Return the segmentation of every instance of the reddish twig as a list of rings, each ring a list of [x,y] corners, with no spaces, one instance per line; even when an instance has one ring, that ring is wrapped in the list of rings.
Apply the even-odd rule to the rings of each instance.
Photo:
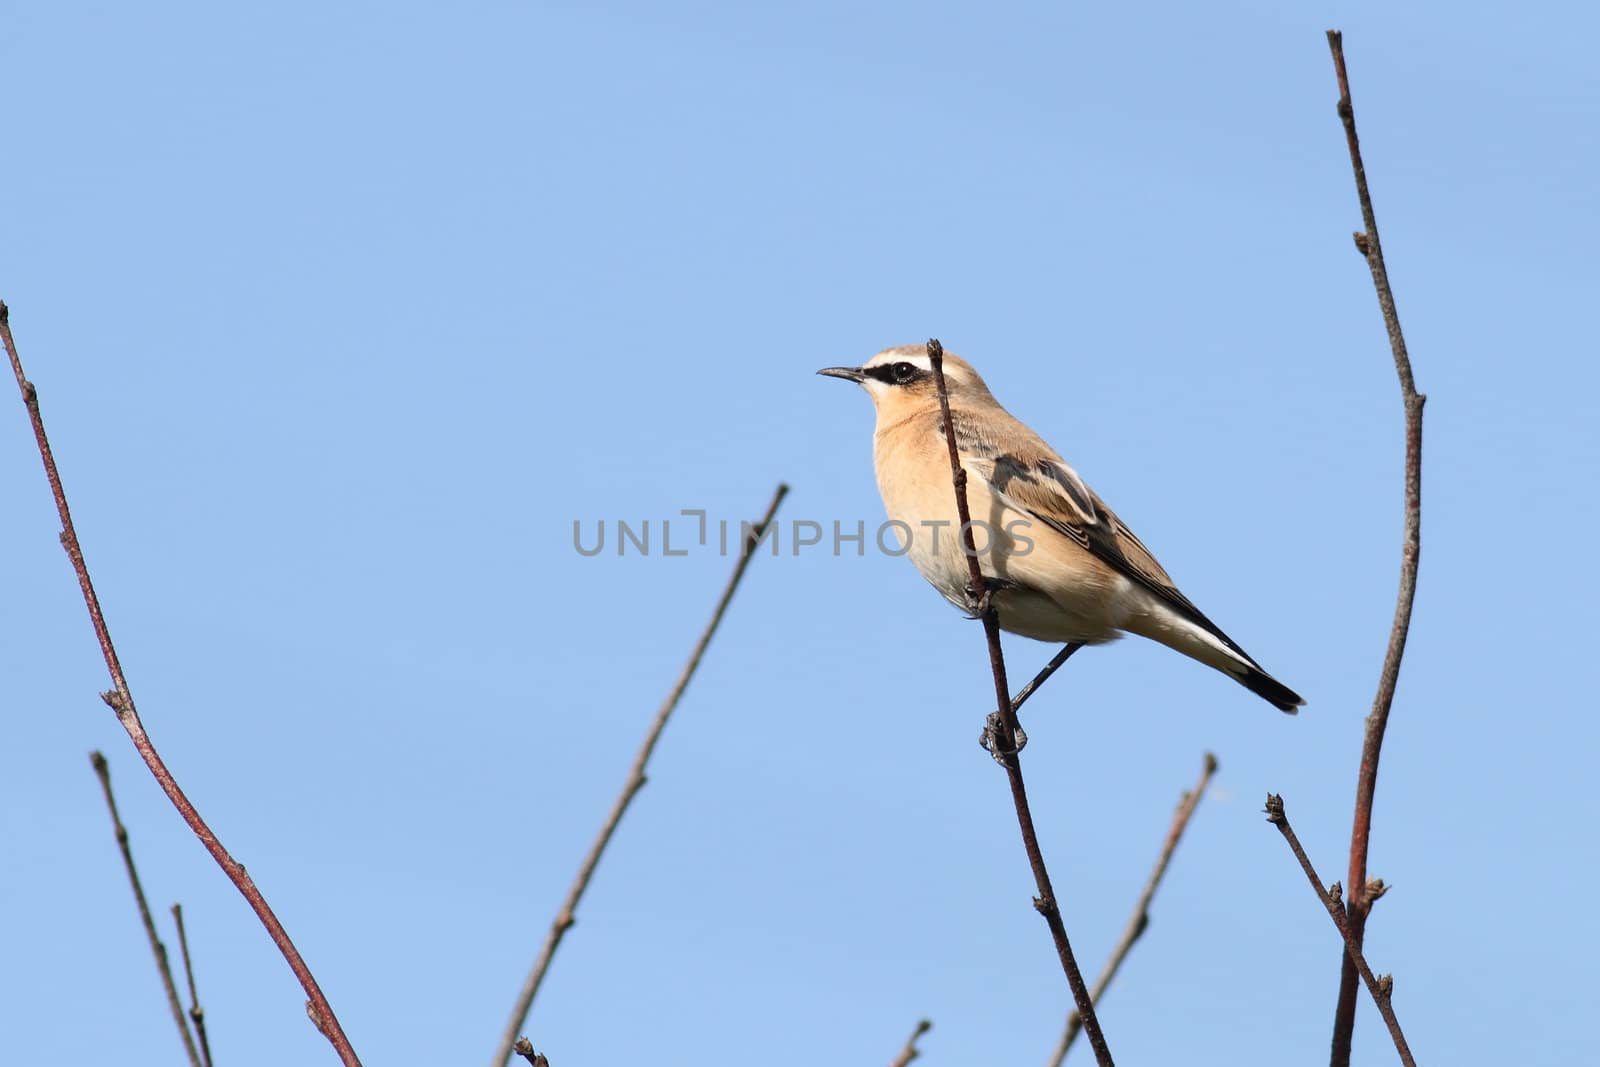
[[[89,757],[99,779],[113,824],[115,836],[135,898],[138,911],[156,963],[171,1013],[178,1028],[188,1057],[192,1067],[204,1067],[185,1018],[171,969],[169,954],[157,931],[132,855],[128,832],[121,820],[112,789],[108,764],[102,753],[94,750]]]
[[[634,797],[646,783],[645,768],[662,733],[696,671],[742,579],[757,546],[765,534],[789,488],[780,483],[759,522],[748,531],[738,560],[724,587],[711,616],[645,736],[626,779],[552,923],[539,954],[520,991],[504,1034],[491,1062],[497,1067],[507,1064],[555,952],[568,929],[576,922],[575,912],[602,855]]]
[[[213,1061],[207,1034],[203,1009],[199,1005],[193,971],[192,961],[187,939],[181,904],[174,903],[171,910],[179,936],[180,947],[191,1005],[188,1014],[193,1024],[205,1067],[213,1067]]]
[[[522,1057],[533,1067],[549,1067],[548,1058],[543,1054],[535,1051],[530,1041],[525,1037],[519,1037],[513,1044],[512,1048],[514,1053]]]
[[[1178,845],[1218,765],[1216,757],[1208,751],[1204,757],[1202,772],[1194,789],[1182,793],[1156,864],[1147,880],[1124,932],[1110,955],[1091,992],[1092,1002],[1099,1004],[1125,958],[1148,926],[1150,906]],[[1081,1018],[1075,1010],[1069,1017],[1063,1034],[1049,1063],[1049,1067],[1059,1067],[1081,1029]]]
[[[985,609],[981,612],[996,695],[996,711],[992,713],[984,736],[995,759],[1005,768],[1025,849],[1039,893],[1032,903],[1047,922],[1064,972],[1098,1063],[1105,1067],[1113,1062],[1086,986],[1074,956],[1036,834],[1021,769],[1017,741],[1020,728],[1009,692],[996,610],[988,597],[976,550],[967,495],[967,473],[960,461],[943,368],[944,349],[937,339],[928,340],[927,351],[935,379],[951,467],[953,486],[973,601]],[[1070,646],[1057,656],[1064,662],[1071,650]]]
[[[891,1062],[890,1067],[906,1067],[920,1055],[917,1045],[917,1040],[931,1029],[932,1025],[931,1021],[924,1019],[918,1023],[902,1049],[895,1059]]]
[[[184,793],[157,752],[140,719],[87,568],[55,460],[48,441],[34,384],[27,379],[11,333],[6,305],[0,301],[0,333],[27,411],[62,526],[60,537],[74,571],[114,688],[100,695],[116,715],[139,754],[179,814],[251,906],[306,992],[308,1013],[348,1067],[357,1067],[359,1060],[317,982],[281,923],[242,865],[231,856]]]
[[[1325,890],[1319,876],[1288,821],[1281,796],[1268,793],[1265,810],[1269,822],[1276,826],[1288,844],[1344,940],[1345,954],[1366,984],[1389,1030],[1402,1063],[1409,1067],[1416,1066],[1391,1003],[1393,981],[1391,976],[1376,977],[1362,954],[1362,947],[1340,901],[1342,890],[1338,883]]]
[[[1391,632],[1374,700],[1365,726],[1349,858],[1349,897],[1346,909],[1355,946],[1363,945],[1365,926],[1377,894],[1369,886],[1367,868],[1373,804],[1381,749],[1406,645],[1417,584],[1420,553],[1422,422],[1426,397],[1418,392],[1388,277],[1372,201],[1360,149],[1340,31],[1327,31],[1340,96],[1337,109],[1345,131],[1365,230],[1355,234],[1355,244],[1369,266],[1396,367],[1404,410],[1405,434],[1404,487],[1404,523],[1399,590]],[[1341,979],[1332,1037],[1331,1060],[1333,1067],[1348,1067],[1356,1007],[1356,971],[1348,955],[1341,962]]]

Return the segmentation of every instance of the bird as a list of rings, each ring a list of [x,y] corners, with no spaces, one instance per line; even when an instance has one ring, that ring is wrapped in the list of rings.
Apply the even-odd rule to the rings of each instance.
[[[1301,696],[1274,678],[1182,594],[1151,552],[1048,443],[1000,405],[976,370],[960,357],[946,352],[942,364],[960,463],[966,472],[974,555],[978,557],[986,591],[982,598],[974,597],[955,502],[950,459],[934,371],[925,345],[886,348],[859,367],[826,367],[816,373],[861,384],[875,405],[874,461],[877,482],[889,520],[900,532],[901,546],[925,579],[947,600],[973,617],[994,606],[1001,629],[1041,641],[1087,645],[1107,643],[1127,632],[1151,639],[1229,676],[1282,711],[1292,714],[1305,703]]]

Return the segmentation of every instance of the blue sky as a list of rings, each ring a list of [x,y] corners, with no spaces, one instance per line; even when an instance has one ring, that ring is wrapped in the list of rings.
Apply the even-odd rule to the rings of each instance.
[[[1380,780],[1371,872],[1393,884],[1368,933],[1418,1057],[1452,1065],[1592,1061],[1594,658],[1595,392],[1597,22],[1588,6],[1221,3],[1209,5],[407,5],[3,4],[0,289],[42,400],[93,570],[150,732],[199,805],[281,912],[368,1063],[485,1062],[548,921],[732,561],[713,553],[578,556],[572,522],[754,517],[780,479],[793,485],[784,519],[878,523],[867,399],[811,372],[934,335],[981,368],[997,396],[1059,449],[1158,553],[1187,594],[1310,705],[1292,720],[1206,669],[1138,639],[1081,655],[1028,709],[1025,771],[1070,932],[1091,973],[1119,934],[1178,798],[1211,749],[1222,764],[1101,1018],[1120,1063],[1314,1063],[1325,1050],[1339,959],[1335,934],[1260,806],[1276,790],[1327,879],[1342,877],[1361,733],[1392,611],[1400,531],[1401,405],[1369,278],[1348,236],[1359,225],[1323,29],[1342,26],[1386,252],[1428,410],[1422,587]],[[924,1015],[926,1063],[1042,1063],[1070,1001],[1032,895],[1002,772],[974,744],[990,692],[982,638],[898,559],[790,550],[757,560],[581,910],[526,1029],[556,1064],[886,1062]],[[106,686],[19,404],[0,420],[0,550],[10,566],[0,610],[0,841],[0,1027],[9,1063],[76,1064],[91,1047],[144,1063],[178,1056],[86,754],[106,750],[151,897],[183,901],[220,1062],[333,1062],[276,950],[143,771],[96,692]],[[1364,998],[1356,1059],[1389,1063],[1388,1039]],[[1029,674],[1052,649],[1011,639],[1012,673]]]

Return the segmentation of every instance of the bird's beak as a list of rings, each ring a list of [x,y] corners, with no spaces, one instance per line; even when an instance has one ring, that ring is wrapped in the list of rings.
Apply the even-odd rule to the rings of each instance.
[[[818,370],[816,373],[820,375],[846,379],[860,384],[866,376],[863,368],[839,367],[829,367]]]

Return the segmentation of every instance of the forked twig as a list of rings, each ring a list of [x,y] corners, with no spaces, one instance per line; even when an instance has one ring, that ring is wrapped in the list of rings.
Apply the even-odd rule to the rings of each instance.
[[[985,605],[982,615],[995,691],[996,707],[984,736],[989,739],[990,751],[1006,771],[1025,849],[1039,893],[1032,903],[1047,922],[1064,972],[1098,1063],[1103,1067],[1113,1063],[1091,999],[1074,956],[1036,834],[1021,769],[1017,741],[1020,728],[1008,686],[996,610],[988,597],[976,550],[967,495],[967,473],[960,460],[943,368],[944,351],[938,339],[929,339],[926,349],[934,375],[948,451],[963,548],[968,564],[972,598],[978,604]],[[1070,646],[1058,655],[1062,663],[1072,653]]]
[[[46,433],[34,384],[27,379],[10,330],[8,307],[0,301],[0,333],[28,414],[62,526],[60,537],[74,571],[114,688],[100,696],[111,707],[139,754],[179,814],[250,905],[307,993],[307,1014],[332,1045],[346,1067],[358,1067],[359,1060],[315,978],[286,931],[242,864],[232,857],[189,800],[161,758],[142,724],[90,577],[55,460]]]
[[[171,969],[169,954],[157,931],[132,855],[128,832],[121,820],[112,789],[108,764],[101,751],[93,751],[89,757],[99,780],[113,824],[115,836],[134,895],[138,911],[153,954],[172,1015],[177,1026],[192,1067],[210,1067],[203,1064],[185,1018]]]
[[[205,1067],[214,1067],[206,1029],[204,1012],[198,1001],[191,956],[189,949],[181,904],[174,903],[171,908],[179,938],[181,952],[190,1000],[189,1018],[193,1024]]]
[[[906,1067],[920,1055],[916,1042],[933,1027],[930,1020],[925,1019],[920,1021],[916,1026],[900,1052],[891,1063],[889,1067]]]
[[[1349,857],[1347,910],[1351,936],[1358,949],[1363,943],[1366,923],[1377,894],[1369,886],[1381,886],[1381,880],[1369,880],[1367,869],[1373,805],[1381,750],[1406,645],[1417,586],[1420,547],[1422,425],[1425,396],[1416,390],[1412,368],[1389,280],[1359,144],[1342,43],[1342,34],[1336,30],[1326,31],[1340,96],[1337,107],[1346,136],[1365,231],[1354,234],[1356,246],[1369,266],[1397,371],[1405,419],[1404,523],[1399,590],[1393,623],[1373,704],[1365,726]],[[1331,1045],[1332,1067],[1349,1067],[1356,1005],[1356,970],[1348,953],[1341,961],[1341,978]]]
[[[568,929],[576,922],[575,912],[602,855],[634,797],[646,783],[645,768],[662,733],[689,684],[738,587],[758,545],[789,490],[787,484],[779,484],[761,520],[748,530],[737,562],[722,591],[711,616],[645,736],[626,779],[552,923],[539,954],[520,991],[492,1063],[497,1067],[507,1064],[555,952]]]
[[[1346,954],[1367,986],[1389,1030],[1402,1063],[1409,1067],[1415,1067],[1415,1063],[1392,1006],[1391,997],[1393,982],[1390,976],[1375,977],[1362,952],[1362,948],[1340,903],[1340,886],[1336,883],[1330,889],[1326,889],[1289,823],[1281,796],[1268,793],[1265,810],[1269,822],[1276,826],[1288,844],[1344,941]]]
[[[1110,955],[1091,992],[1093,1002],[1099,1004],[1125,958],[1148,926],[1150,906],[1178,845],[1218,765],[1215,755],[1208,752],[1204,756],[1202,772],[1194,789],[1182,794],[1155,866],[1147,880],[1124,932]],[[1081,1017],[1074,1011],[1070,1015],[1060,1041],[1049,1062],[1049,1067],[1060,1067],[1081,1028]]]

